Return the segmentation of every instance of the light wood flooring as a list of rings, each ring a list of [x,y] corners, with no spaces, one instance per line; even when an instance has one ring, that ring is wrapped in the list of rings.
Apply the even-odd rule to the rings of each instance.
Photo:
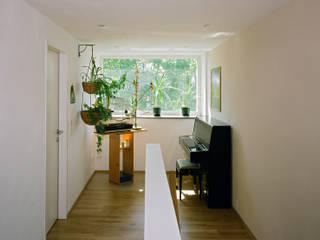
[[[207,208],[206,200],[199,200],[193,191],[193,181],[191,177],[187,177],[183,176],[183,187],[185,194],[183,194],[183,200],[179,201],[179,209],[181,232],[182,240],[207,240],[212,239],[231,240],[255,240],[238,215],[233,209],[211,209]]]
[[[134,183],[122,185],[115,185],[108,182],[108,174],[104,172],[97,172],[92,179],[82,194],[69,215],[67,220],[58,220],[47,236],[47,240],[101,240],[105,239],[112,240],[142,240],[144,235],[144,173],[135,173],[135,179]],[[192,178],[184,177],[185,200],[179,201],[179,211],[182,240],[187,240],[192,239],[199,240],[203,239],[244,240],[252,239],[249,232],[245,227],[238,215],[232,209],[224,210],[218,210],[208,209],[204,200],[198,200],[196,195],[186,195],[192,193]]]

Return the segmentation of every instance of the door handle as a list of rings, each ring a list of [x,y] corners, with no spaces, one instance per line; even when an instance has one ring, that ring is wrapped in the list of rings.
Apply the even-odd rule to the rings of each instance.
[[[64,131],[59,129],[57,129],[56,132],[59,136],[60,135],[64,133]]]

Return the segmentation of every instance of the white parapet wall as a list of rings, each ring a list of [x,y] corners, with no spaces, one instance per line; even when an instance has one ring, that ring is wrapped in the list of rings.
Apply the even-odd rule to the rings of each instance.
[[[181,240],[180,232],[168,183],[163,159],[160,147],[160,144],[146,144],[146,163],[145,186],[145,213],[144,236],[144,240]]]

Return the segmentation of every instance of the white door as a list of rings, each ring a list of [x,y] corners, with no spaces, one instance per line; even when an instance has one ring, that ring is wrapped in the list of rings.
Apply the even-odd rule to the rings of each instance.
[[[58,171],[59,163],[58,165],[59,155],[59,142],[57,131],[59,128],[59,54],[53,51],[48,50],[47,63],[47,71],[46,106],[46,224],[46,232],[48,232],[55,222],[57,218],[58,214]]]

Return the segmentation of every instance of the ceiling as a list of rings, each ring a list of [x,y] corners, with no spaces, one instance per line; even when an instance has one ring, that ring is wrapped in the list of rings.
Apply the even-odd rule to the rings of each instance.
[[[237,33],[291,0],[25,0],[56,23],[64,28],[82,42],[95,43],[100,51],[110,52],[133,51],[137,52],[150,51],[207,51],[213,48],[233,34]],[[224,32],[229,34],[215,34]]]

